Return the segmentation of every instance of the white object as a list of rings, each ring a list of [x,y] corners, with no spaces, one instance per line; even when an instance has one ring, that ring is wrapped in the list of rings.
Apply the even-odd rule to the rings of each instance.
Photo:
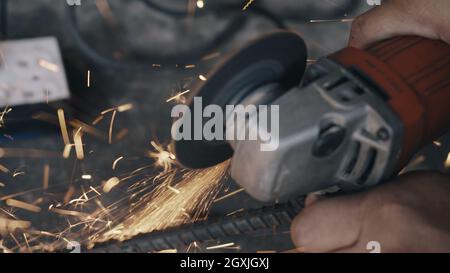
[[[65,72],[57,40],[53,37],[46,37],[42,38],[37,38],[0,42],[0,106],[14,106],[27,104],[44,103],[68,98],[70,95]]]

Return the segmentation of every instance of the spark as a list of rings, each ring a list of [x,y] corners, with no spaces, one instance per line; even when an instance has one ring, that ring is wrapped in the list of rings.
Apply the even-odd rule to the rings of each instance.
[[[132,109],[135,106],[131,103],[127,103],[119,106],[107,109],[101,112],[101,115],[104,115],[110,112],[116,111],[120,112],[124,112]]]
[[[73,138],[74,138],[75,149],[76,155],[78,160],[83,160],[84,158],[84,152],[82,138],[82,130],[81,132],[82,127],[80,127],[74,134]]]
[[[185,68],[187,69],[191,69],[196,67],[196,65],[192,64],[188,65],[186,65]]]
[[[192,90],[186,90],[181,92],[180,92],[174,96],[166,100],[166,102],[169,102],[174,100],[179,101],[180,101],[180,98],[184,95],[190,92]]]
[[[352,18],[346,18],[344,19],[334,19],[318,20],[310,20],[310,23],[326,23],[341,22],[345,23],[354,21],[354,19]]]
[[[1,113],[0,111],[0,128],[4,127],[5,125],[5,119],[6,115],[12,111],[12,110],[13,109],[8,106],[7,105]]]
[[[67,127],[64,114],[64,110],[60,108],[60,109],[57,110],[58,118],[62,135],[64,143],[67,145],[68,144],[70,144],[69,136],[68,134]]]
[[[199,77],[200,80],[203,81],[207,81],[207,78],[205,76],[200,74]]]
[[[215,52],[210,54],[209,54],[203,57],[202,60],[205,61],[207,61],[218,57],[222,54],[219,52]]]
[[[32,252],[32,251],[29,244],[28,239],[25,233],[23,233],[23,235],[27,248],[30,253]]]
[[[196,7],[200,9],[204,8],[204,1],[202,0],[197,0],[196,5],[198,6]]]
[[[17,232],[15,231],[19,229],[24,230],[25,230],[31,227],[31,222],[27,221],[17,220],[13,220],[2,218],[0,216],[0,234],[2,233],[4,234]]]
[[[409,163],[409,167],[414,167],[424,162],[426,158],[425,157],[424,155],[421,155],[419,156],[414,159]]]
[[[120,183],[120,179],[116,177],[111,177],[113,178],[108,179],[104,185],[103,188],[103,192],[108,193],[115,187]]]
[[[52,207],[49,211],[62,215],[69,216],[73,216],[83,218],[90,216],[88,214],[77,211],[68,210],[60,209]]]
[[[193,243],[189,244],[189,245],[186,250],[186,253],[189,253],[191,250],[191,248],[194,248],[194,251],[198,249],[199,251],[200,249],[200,248],[197,242],[195,240]]]
[[[230,197],[244,191],[244,188],[239,188],[241,189],[236,190],[225,195],[221,197],[214,200],[214,202],[218,202]]]
[[[59,68],[58,65],[55,64],[48,61],[44,59],[39,59],[38,62],[39,65],[44,68],[52,72],[58,72]]]
[[[92,178],[92,176],[88,174],[85,174],[80,177],[84,180],[91,180]]]
[[[87,72],[87,87],[90,87],[91,85],[91,72],[89,69]]]
[[[239,209],[227,214],[226,216],[231,216],[237,213],[243,212],[244,210],[244,208],[240,208],[242,209]]]
[[[64,203],[68,203],[71,198],[75,192],[75,187],[71,186],[69,186],[69,188],[66,193],[63,199],[64,201]]]
[[[180,191],[180,190],[177,189],[169,185],[167,186],[168,188],[169,189],[175,193],[178,194],[182,193]]]
[[[48,189],[49,183],[49,179],[50,167],[47,163],[44,167],[43,176],[43,189]]]
[[[161,250],[156,253],[176,253],[178,252],[177,249],[164,249],[166,250]]]
[[[94,243],[107,241],[113,239],[122,241],[133,237],[140,234],[175,226],[200,219],[205,215],[220,187],[221,182],[228,174],[229,160],[216,166],[202,170],[193,170],[189,171],[185,170],[179,179],[175,174],[180,170],[175,170],[158,178],[159,185],[151,192],[139,197],[139,201],[127,210],[127,216],[118,225],[95,238],[92,238]],[[177,194],[166,186],[175,183],[181,194]],[[186,214],[191,216],[186,219]]]
[[[438,141],[433,141],[433,144],[438,147],[441,147],[442,145],[442,143]]]
[[[83,132],[90,134],[101,139],[104,139],[105,137],[103,133],[95,128],[87,124],[76,119],[74,119],[69,121],[69,125],[75,128],[83,127]],[[44,112],[40,112],[38,113],[33,115],[32,118],[38,120],[44,121],[53,124],[58,124],[58,120],[54,118],[54,116]],[[65,125],[65,122],[64,117],[62,114],[63,119],[59,119],[60,121],[63,120]],[[67,127],[66,130],[64,131],[67,131]],[[69,144],[71,143],[66,143]]]
[[[70,120],[69,123],[73,128],[79,128],[81,127],[82,132],[85,133],[95,136],[101,139],[104,139],[105,137],[103,133],[95,128],[85,123],[75,119],[74,120]]]
[[[101,115],[99,116],[90,124],[95,125],[96,125],[105,118],[103,117],[105,116]]]
[[[231,247],[235,245],[235,243],[231,242],[232,243],[227,243],[213,246],[207,247],[205,248],[208,250],[219,249],[224,248]]]
[[[66,159],[69,158],[71,150],[73,145],[69,144],[66,144],[64,148],[62,156]]]
[[[90,186],[90,189],[94,192],[99,196],[101,196],[101,193],[97,191],[94,187]],[[96,201],[100,202],[97,200],[96,200]]]
[[[255,0],[249,0],[246,4],[242,9],[242,11],[243,11],[247,10],[254,1]]]
[[[7,199],[6,202],[7,205],[11,207],[21,208],[22,209],[33,212],[38,213],[41,211],[41,208],[39,207],[28,203],[13,199]]]
[[[14,171],[13,175],[11,176],[16,177],[22,175],[23,175],[26,173],[22,171]]]
[[[122,159],[125,157],[121,156],[115,160],[112,165],[112,170],[115,170],[118,162],[122,160]]]
[[[10,171],[8,168],[3,165],[0,164],[0,171],[4,173],[9,173]]]
[[[133,109],[134,105],[131,103],[127,103],[129,104],[124,104],[117,107],[117,111],[120,112],[125,112],[130,110]]]
[[[163,168],[163,172],[167,172],[167,171],[171,170],[173,164],[175,159],[175,155],[166,150],[160,145],[154,141],[151,141],[151,145],[153,146],[156,151],[157,152],[149,152],[149,156],[154,159],[156,160],[155,165]]]
[[[109,134],[108,143],[111,144],[112,144],[112,135],[114,123],[117,112],[115,109],[112,114],[112,115],[109,128]]]

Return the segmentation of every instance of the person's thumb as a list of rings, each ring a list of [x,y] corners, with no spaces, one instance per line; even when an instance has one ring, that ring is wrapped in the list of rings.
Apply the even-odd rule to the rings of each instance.
[[[357,242],[359,237],[363,214],[361,203],[362,203],[362,194],[344,196],[320,200],[306,207],[294,220],[291,229],[291,234],[293,241],[297,248],[307,252],[325,252],[338,251],[339,249],[349,247]]]

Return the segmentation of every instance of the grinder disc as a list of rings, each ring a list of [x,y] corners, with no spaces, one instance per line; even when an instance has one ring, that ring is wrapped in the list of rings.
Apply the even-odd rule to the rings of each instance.
[[[234,105],[257,88],[264,85],[274,83],[279,85],[279,91],[280,95],[299,84],[305,72],[307,51],[303,39],[295,33],[286,31],[280,31],[256,40],[237,52],[228,57],[207,76],[208,80],[198,87],[192,92],[195,97],[202,97],[203,107],[212,104],[219,105],[224,109],[226,105]],[[191,140],[181,140],[175,142],[175,152],[179,162],[189,168],[204,168],[213,166],[226,160],[232,156],[233,151],[230,145],[224,141],[193,140],[193,135]],[[193,114],[193,104],[192,99],[188,104]],[[192,117],[192,128],[194,122]]]

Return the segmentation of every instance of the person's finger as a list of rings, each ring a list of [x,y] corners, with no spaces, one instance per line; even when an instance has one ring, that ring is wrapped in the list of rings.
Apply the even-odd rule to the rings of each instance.
[[[337,250],[346,247],[350,247],[358,241],[363,216],[362,193],[356,195],[344,196],[322,200],[304,209],[294,220],[291,229],[291,234],[294,244],[298,247],[303,249],[307,252],[328,252]]]
[[[314,204],[319,201],[324,199],[324,197],[316,193],[310,193],[306,198],[304,203],[306,208]]]
[[[349,46],[360,48],[365,48],[374,43],[380,41],[397,36],[408,35],[415,35],[435,39],[439,39],[439,37],[432,29],[429,24],[424,23],[418,16],[416,16],[407,10],[412,8],[410,7],[401,5],[399,1],[385,1],[381,6],[377,7],[362,15],[356,18],[352,25],[352,27],[349,42]]]

